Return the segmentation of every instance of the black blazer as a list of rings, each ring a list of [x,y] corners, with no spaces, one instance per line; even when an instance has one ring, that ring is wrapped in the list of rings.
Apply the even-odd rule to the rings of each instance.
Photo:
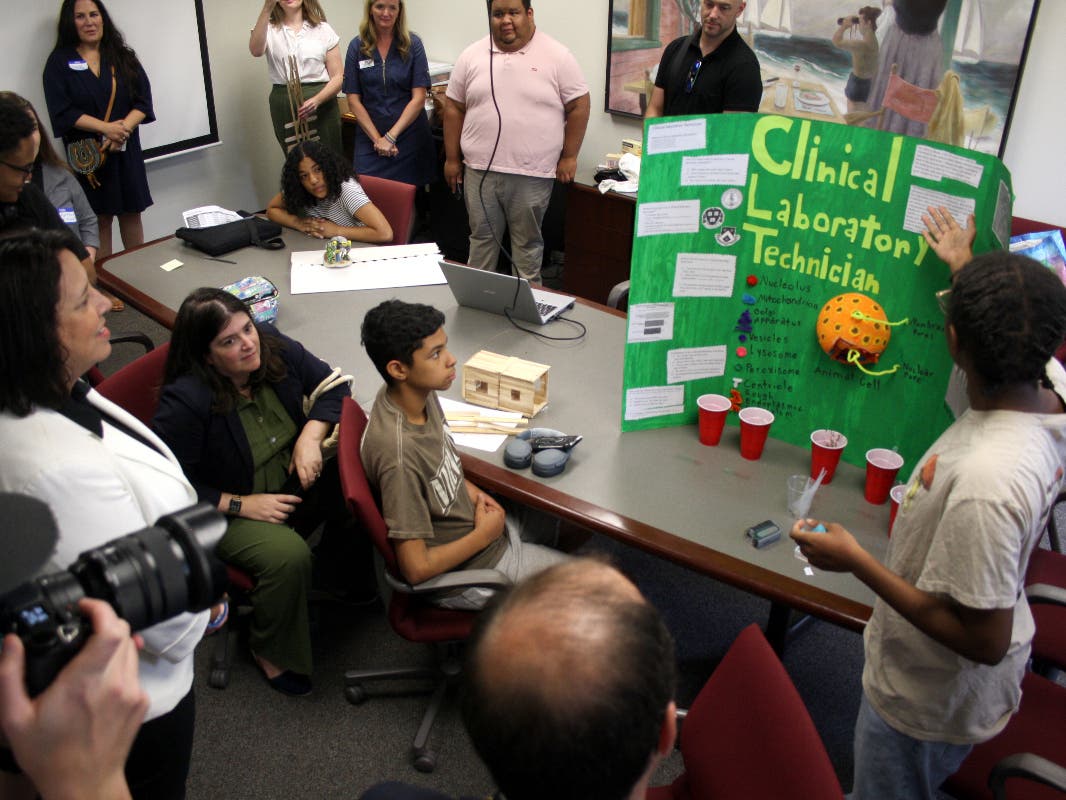
[[[254,469],[250,447],[236,410],[223,414],[212,412],[211,388],[190,373],[163,387],[159,407],[153,419],[153,428],[172,450],[201,501],[206,501],[217,507],[222,491],[243,495],[252,493]],[[310,394],[331,371],[330,366],[313,355],[298,342],[272,329],[258,326],[262,336],[272,336],[281,341],[281,355],[287,367],[286,376],[272,387],[299,431],[311,419],[335,423],[340,419],[342,400],[351,393],[346,385],[339,386],[320,396],[308,417],[302,411],[302,397]]]

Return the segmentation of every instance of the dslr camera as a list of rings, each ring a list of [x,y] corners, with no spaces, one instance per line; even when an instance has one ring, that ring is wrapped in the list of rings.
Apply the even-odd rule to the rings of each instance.
[[[184,612],[206,610],[223,595],[228,581],[225,567],[213,552],[227,526],[224,516],[205,502],[159,518],[156,524],[83,552],[69,568],[28,581],[0,597],[0,634],[16,633],[26,648],[26,689],[32,697],[44,690],[68,661],[74,657],[92,633],[89,621],[77,611],[77,602],[84,597],[104,600],[137,632]],[[35,536],[36,531],[20,531],[21,536]]]

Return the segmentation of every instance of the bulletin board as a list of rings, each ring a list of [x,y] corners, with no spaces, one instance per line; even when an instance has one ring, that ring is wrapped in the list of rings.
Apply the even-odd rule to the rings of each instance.
[[[911,465],[952,420],[944,400],[951,369],[936,292],[949,287],[949,269],[925,244],[920,217],[930,205],[947,206],[959,221],[973,211],[979,223],[975,252],[1008,246],[1012,201],[1010,174],[995,156],[885,132],[772,115],[729,114],[655,119],[646,122],[631,271],[622,422],[623,431],[696,423],[696,397],[705,393],[732,394],[738,403],[769,408],[776,416],[770,436],[806,447],[811,430],[831,427],[849,437],[843,459],[860,466],[869,447],[896,448]],[[865,337],[878,319],[877,344],[852,341],[852,322]],[[840,361],[826,354],[817,333],[820,321],[829,340]]]

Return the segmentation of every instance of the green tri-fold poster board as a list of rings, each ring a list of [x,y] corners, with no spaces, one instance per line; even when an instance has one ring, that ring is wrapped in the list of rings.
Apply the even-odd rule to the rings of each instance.
[[[1008,246],[1013,194],[1008,170],[998,159],[978,152],[865,128],[770,115],[729,114],[646,120],[634,238],[625,365],[622,430],[626,431],[696,423],[696,399],[703,393],[730,395],[744,405],[766,407],[776,415],[770,436],[807,447],[812,429],[831,428],[849,437],[843,459],[861,466],[870,447],[897,448],[908,469],[952,419],[944,401],[951,368],[937,292],[949,287],[949,269],[926,245],[921,218],[929,206],[946,206],[961,223],[971,211],[977,217],[976,253]]]

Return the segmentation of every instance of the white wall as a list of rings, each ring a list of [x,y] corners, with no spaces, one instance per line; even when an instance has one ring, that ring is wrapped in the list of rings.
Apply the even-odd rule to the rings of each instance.
[[[261,209],[277,189],[281,155],[273,136],[266,104],[268,88],[265,63],[248,55],[247,38],[260,3],[205,0],[205,13],[221,145],[149,165],[149,180],[156,203],[144,216],[148,238],[170,234],[180,223],[181,210],[212,202],[230,208]],[[1056,90],[1062,31],[1066,30],[1066,1],[1043,0],[1008,141],[1005,161],[1013,173],[1016,196],[1015,214],[1066,226],[1066,149],[1061,143],[1066,124],[1066,108]],[[590,182],[594,168],[605,153],[617,151],[622,138],[640,136],[640,123],[603,113],[608,0],[537,0],[533,5],[538,26],[573,49],[590,86],[593,114],[579,161],[579,179]],[[406,0],[411,28],[421,35],[432,60],[453,60],[467,44],[488,32],[484,0]],[[323,0],[332,25],[338,30],[345,50],[361,19],[363,4],[357,0]]]
[[[1063,47],[1063,33],[1066,29],[1066,3],[1061,0],[1043,0],[1039,10],[1004,156],[1004,160],[1012,174],[1016,199],[1014,209],[1015,216],[1043,221],[1066,227],[1066,148],[1063,144],[1066,127],[1066,106],[1058,89],[1062,67],[1062,58],[1058,48]]]
[[[267,105],[269,86],[265,59],[255,59],[248,53],[248,37],[262,4],[258,2],[234,2],[230,0],[203,0],[218,125],[221,144],[197,151],[159,160],[148,165],[148,178],[155,204],[143,215],[146,240],[172,234],[181,224],[181,211],[201,205],[216,204],[227,208],[254,210],[262,208],[277,191],[283,158],[274,136]],[[343,50],[354,35],[362,16],[362,3],[352,0],[341,2],[326,0],[324,4],[329,20],[340,36]]]

